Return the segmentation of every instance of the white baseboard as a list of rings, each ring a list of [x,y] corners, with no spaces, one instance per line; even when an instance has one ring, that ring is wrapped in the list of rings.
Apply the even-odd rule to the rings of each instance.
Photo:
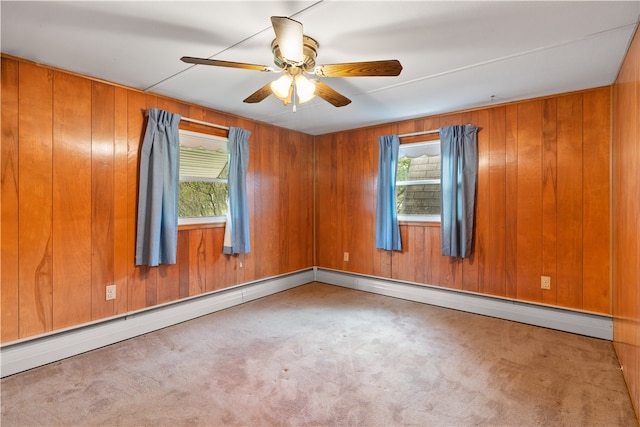
[[[294,273],[262,280],[186,300],[179,301],[165,305],[78,327],[73,329],[15,343],[9,343],[0,349],[1,377],[7,376],[66,358],[192,319],[314,281],[315,271],[310,269]]]
[[[257,281],[232,288],[105,320],[67,330],[4,345],[0,349],[0,376],[4,377],[176,324],[315,281],[448,308],[505,319],[608,340],[613,340],[613,327],[611,317],[516,301],[431,286],[419,285],[324,269],[315,267],[311,269]]]
[[[321,282],[408,300],[444,307],[543,327],[613,341],[613,321],[611,317],[607,316],[518,301],[461,291],[424,285],[413,284],[373,277],[316,268],[315,273],[315,280]]]

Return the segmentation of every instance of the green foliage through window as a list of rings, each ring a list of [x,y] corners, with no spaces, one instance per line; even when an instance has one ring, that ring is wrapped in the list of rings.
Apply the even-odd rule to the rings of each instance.
[[[409,171],[411,164],[411,158],[403,157],[398,160],[397,177],[396,176],[397,181],[407,181],[409,178]]]
[[[228,187],[227,182],[180,181],[179,204],[179,217],[198,217],[225,216],[227,213]]]

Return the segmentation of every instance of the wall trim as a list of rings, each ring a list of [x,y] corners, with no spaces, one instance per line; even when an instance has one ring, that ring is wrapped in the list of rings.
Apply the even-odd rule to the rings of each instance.
[[[602,315],[519,301],[427,285],[415,284],[376,277],[316,268],[315,273],[315,281],[403,299],[507,320],[613,341],[613,321],[611,316]]]
[[[610,316],[600,315],[449,289],[313,267],[309,269],[264,279],[156,307],[111,318],[70,329],[3,345],[0,349],[0,376],[5,377],[154,331],[315,281],[377,294],[519,322],[612,341],[613,337],[613,322]]]
[[[144,310],[58,332],[14,343],[9,343],[0,348],[0,376],[4,377],[86,352],[199,317],[312,282],[315,275],[314,268],[293,273],[260,280],[234,287]]]

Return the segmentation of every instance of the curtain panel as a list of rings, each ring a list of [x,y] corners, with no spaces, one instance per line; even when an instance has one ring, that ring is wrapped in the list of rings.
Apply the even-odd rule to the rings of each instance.
[[[442,256],[469,257],[471,253],[478,163],[477,136],[478,127],[471,125],[458,125],[440,128],[441,152],[441,250]]]
[[[176,258],[178,221],[179,150],[179,142],[178,125],[182,116],[151,107],[148,112],[148,119],[140,156],[140,171],[135,265],[156,266],[160,264],[176,264]]]
[[[397,171],[399,147],[400,144],[398,135],[390,135],[388,136],[380,136],[378,141],[379,149],[379,158],[377,192],[376,219],[376,247],[385,250],[401,250],[401,243],[399,226],[396,208],[396,187],[395,189]]]
[[[228,254],[242,254],[250,252],[250,242],[248,208],[246,181],[249,157],[248,140],[251,133],[244,129],[231,127],[228,134],[229,144],[229,166],[228,177],[229,199],[229,211],[225,231],[223,253]]]

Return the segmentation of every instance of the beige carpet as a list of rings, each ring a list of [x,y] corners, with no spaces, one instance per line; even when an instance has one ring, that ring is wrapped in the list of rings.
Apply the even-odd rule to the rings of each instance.
[[[1,380],[2,427],[13,426],[57,425],[214,426],[224,425],[365,426],[469,426],[473,425],[510,426],[638,426],[611,342],[604,341],[323,284],[313,283]]]

